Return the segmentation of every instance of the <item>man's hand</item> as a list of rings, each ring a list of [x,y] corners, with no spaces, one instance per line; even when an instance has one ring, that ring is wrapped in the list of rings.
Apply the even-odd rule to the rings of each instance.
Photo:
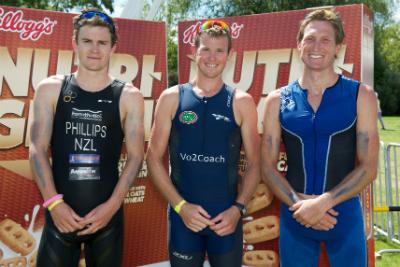
[[[99,229],[101,229],[106,226],[118,209],[119,207],[116,209],[106,202],[102,204],[101,204],[88,213],[83,219],[80,223],[86,226],[86,228],[78,233],[78,235],[84,235],[96,233]]]
[[[308,228],[312,227],[313,229],[318,230],[323,230],[327,231],[333,228],[337,221],[335,217],[339,214],[331,208],[330,210],[328,202],[330,200],[323,195],[317,196],[313,196],[301,194],[300,195],[302,199],[291,206],[290,210],[294,212],[293,215],[297,222]]]
[[[61,203],[54,207],[50,213],[54,223],[58,230],[62,233],[70,233],[84,228],[84,224],[81,223],[83,219],[83,218],[77,215],[72,209],[69,205],[64,202]]]
[[[239,209],[235,206],[231,206],[230,208],[222,212],[212,219],[212,221],[215,225],[210,226],[210,229],[220,236],[225,236],[230,234],[234,232],[236,228],[237,224],[241,217]]]
[[[186,202],[182,207],[180,212],[179,214],[187,228],[188,228],[194,232],[198,232],[202,230],[208,226],[212,226],[214,224],[210,219],[211,217],[201,206],[192,204]]]
[[[312,226],[313,229],[316,230],[324,231],[328,231],[334,228],[334,227],[337,223],[337,219],[335,218],[338,214],[339,213],[332,209],[330,209],[324,216],[321,220]]]

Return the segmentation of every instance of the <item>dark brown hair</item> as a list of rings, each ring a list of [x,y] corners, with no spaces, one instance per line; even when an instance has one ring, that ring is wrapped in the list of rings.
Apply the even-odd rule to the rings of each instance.
[[[95,8],[89,8],[81,11],[81,14],[74,17],[73,20],[73,24],[74,28],[73,35],[74,40],[78,41],[78,35],[81,27],[85,26],[85,25],[105,27],[109,29],[111,36],[111,43],[113,47],[117,42],[118,38],[116,31],[116,26],[114,20],[109,16],[103,12]],[[89,18],[85,18],[85,14],[89,14],[91,12],[99,13]]]

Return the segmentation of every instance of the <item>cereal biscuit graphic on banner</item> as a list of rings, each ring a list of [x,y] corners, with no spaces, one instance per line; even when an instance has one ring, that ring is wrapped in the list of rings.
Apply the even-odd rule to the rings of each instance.
[[[29,232],[14,221],[10,219],[6,218],[0,224],[0,240],[15,252],[19,253],[24,256],[32,252],[35,247],[36,242],[32,235]]]
[[[37,249],[29,258],[28,262],[30,267],[36,267],[37,259]]]
[[[265,183],[261,183],[257,185],[256,191],[247,206],[247,214],[250,214],[269,206],[272,201],[273,197],[273,195]]]
[[[249,251],[244,253],[243,258],[243,263],[250,266],[257,267],[278,267],[279,265],[279,258],[276,252],[271,250],[257,250],[253,251]]]
[[[272,215],[270,216],[266,216],[247,223],[243,225],[244,240],[248,243],[252,244],[261,242],[266,241],[277,238],[279,235],[279,217]]]
[[[0,260],[0,266],[9,267],[25,267],[27,266],[27,262],[25,257],[12,257],[14,258],[3,259],[5,260]]]

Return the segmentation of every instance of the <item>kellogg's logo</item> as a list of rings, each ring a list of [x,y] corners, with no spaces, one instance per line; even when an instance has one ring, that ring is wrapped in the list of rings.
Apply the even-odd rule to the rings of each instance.
[[[195,24],[192,25],[184,31],[183,36],[183,43],[192,45],[193,47],[194,45],[194,39],[198,29],[199,29],[202,23],[200,21]],[[243,24],[239,24],[235,22],[231,24],[231,36],[234,40],[235,39],[239,38],[240,32],[244,26]]]
[[[57,21],[51,21],[47,16],[41,21],[27,20],[23,18],[24,14],[21,10],[5,12],[1,7],[0,9],[0,31],[19,32],[21,40],[26,40],[31,39],[32,41],[36,41],[44,34],[48,35],[52,34],[54,27],[57,23]]]

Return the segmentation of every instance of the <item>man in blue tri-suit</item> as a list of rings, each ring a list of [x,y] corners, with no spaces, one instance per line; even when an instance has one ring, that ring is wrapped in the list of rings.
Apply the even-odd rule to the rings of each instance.
[[[262,139],[262,177],[282,201],[281,212],[280,256],[282,267],[312,267],[318,265],[320,243],[324,241],[331,267],[364,267],[367,263],[366,244],[362,211],[359,194],[376,176],[379,141],[377,127],[377,115],[376,98],[372,88],[334,72],[334,61],[341,47],[344,37],[341,19],[333,11],[320,9],[309,13],[302,22],[298,34],[298,48],[304,67],[301,77],[296,81],[268,95],[264,115],[264,131]],[[281,138],[285,144],[288,161],[288,169],[285,178],[276,169]]]
[[[210,20],[203,23],[196,34],[194,52],[197,69],[196,77],[189,83],[178,85],[164,91],[158,102],[147,157],[148,166],[154,183],[170,204],[169,215],[169,252],[171,267],[192,267],[203,266],[206,253],[212,267],[239,267],[242,262],[243,239],[241,217],[245,212],[245,205],[250,199],[259,180],[259,137],[257,131],[257,114],[254,101],[249,94],[232,88],[223,82],[222,74],[231,51],[230,27],[223,21]],[[244,148],[248,164],[241,185],[241,190],[238,191],[238,164],[242,143]],[[169,175],[163,162],[163,156],[168,146],[172,173]]]

